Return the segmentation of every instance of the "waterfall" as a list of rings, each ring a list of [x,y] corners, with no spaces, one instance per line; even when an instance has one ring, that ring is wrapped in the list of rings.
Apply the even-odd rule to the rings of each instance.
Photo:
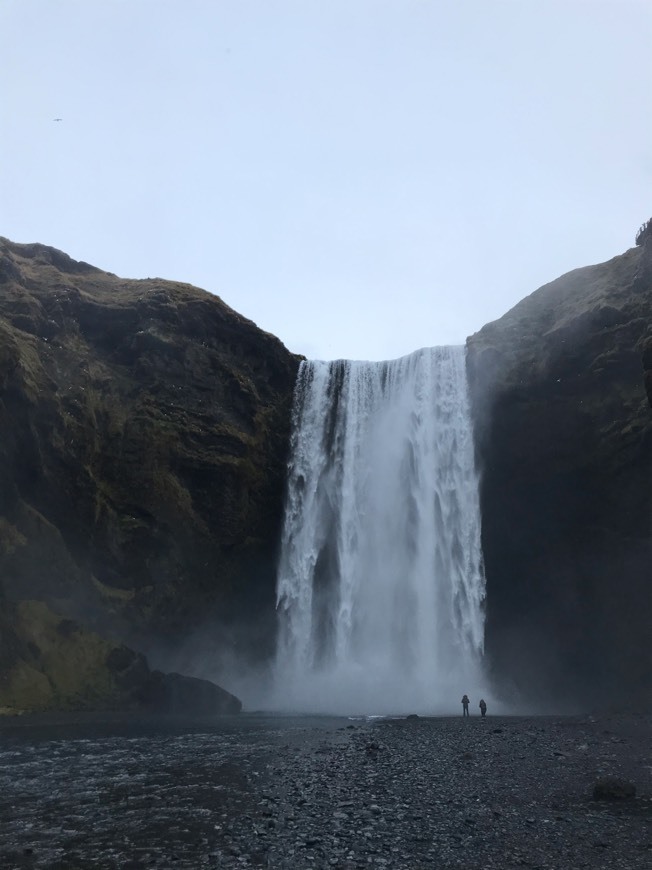
[[[353,713],[440,712],[458,709],[462,693],[481,689],[484,582],[481,553],[479,504],[463,346],[423,349],[399,360],[377,363],[346,361],[301,363],[295,390],[292,437],[284,525],[277,586],[278,646],[275,667],[276,705],[293,710]]]

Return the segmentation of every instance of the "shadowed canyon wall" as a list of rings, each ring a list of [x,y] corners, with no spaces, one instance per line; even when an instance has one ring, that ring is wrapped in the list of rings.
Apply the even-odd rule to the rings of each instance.
[[[8,615],[13,602],[40,600],[57,614],[140,648],[181,645],[190,633],[205,626],[222,645],[245,657],[269,655],[273,637],[275,555],[281,516],[292,390],[299,361],[278,341],[226,306],[219,298],[188,285],[159,280],[125,281],[42,245],[19,245],[0,239],[0,579],[5,627],[0,626],[0,655],[6,668],[21,657],[40,667],[43,652],[33,638],[22,644]]]
[[[483,546],[487,580],[487,652],[498,682],[535,702],[559,701],[582,706],[628,704],[633,708],[652,703],[652,648],[649,643],[652,607],[652,248],[650,241],[600,265],[575,270],[534,292],[496,322],[489,324],[468,340],[468,361],[482,479]]]

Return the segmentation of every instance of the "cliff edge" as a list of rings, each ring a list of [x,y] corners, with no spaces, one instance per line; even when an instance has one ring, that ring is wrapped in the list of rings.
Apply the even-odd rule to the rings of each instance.
[[[571,707],[608,705],[652,706],[652,651],[649,643],[652,601],[652,239],[643,244],[603,264],[575,270],[532,293],[498,321],[488,324],[468,340],[468,365],[482,483],[483,547],[487,580],[487,652],[494,671],[506,689],[535,703],[560,702]]]

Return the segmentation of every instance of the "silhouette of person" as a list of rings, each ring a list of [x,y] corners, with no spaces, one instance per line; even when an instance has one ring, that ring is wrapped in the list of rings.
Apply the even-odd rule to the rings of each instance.
[[[482,698],[479,703],[479,707],[481,712],[481,716],[485,718],[487,707],[486,702]]]
[[[468,695],[464,694],[461,702],[463,707],[463,716],[469,716],[469,700]]]

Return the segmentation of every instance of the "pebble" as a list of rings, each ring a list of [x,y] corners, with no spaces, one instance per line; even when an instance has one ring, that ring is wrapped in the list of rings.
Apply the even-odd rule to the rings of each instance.
[[[147,865],[187,870],[269,867],[281,870],[335,867],[345,869],[376,867],[399,870],[435,867],[471,870],[512,870],[517,867],[607,870],[650,870],[652,853],[652,729],[650,721],[613,719],[606,734],[587,718],[493,719],[492,728],[481,727],[481,720],[419,718],[415,720],[381,720],[361,726],[292,731],[270,726],[233,740],[221,755],[206,743],[164,744],[164,762],[148,755],[150,744],[143,744],[129,784],[113,795],[110,777],[98,782],[95,798],[82,792],[89,775],[79,768],[79,784],[66,793],[64,776],[78,771],[72,763],[61,769],[59,795],[44,815],[44,805],[30,804],[16,786],[18,767],[5,764],[6,782],[0,773],[0,844],[0,866],[23,866],[28,850],[50,849],[34,867],[53,867],[67,845],[63,822],[92,811],[93,824],[81,824],[74,847],[83,866],[127,867],[141,847],[147,849]],[[636,785],[638,796],[615,803],[591,801],[591,790],[603,766],[605,777]],[[105,795],[107,814],[103,823],[99,795]],[[13,829],[5,820],[18,811]],[[107,747],[103,748],[100,763],[107,764]],[[48,783],[57,788],[48,764]],[[114,838],[118,829],[125,841]]]

